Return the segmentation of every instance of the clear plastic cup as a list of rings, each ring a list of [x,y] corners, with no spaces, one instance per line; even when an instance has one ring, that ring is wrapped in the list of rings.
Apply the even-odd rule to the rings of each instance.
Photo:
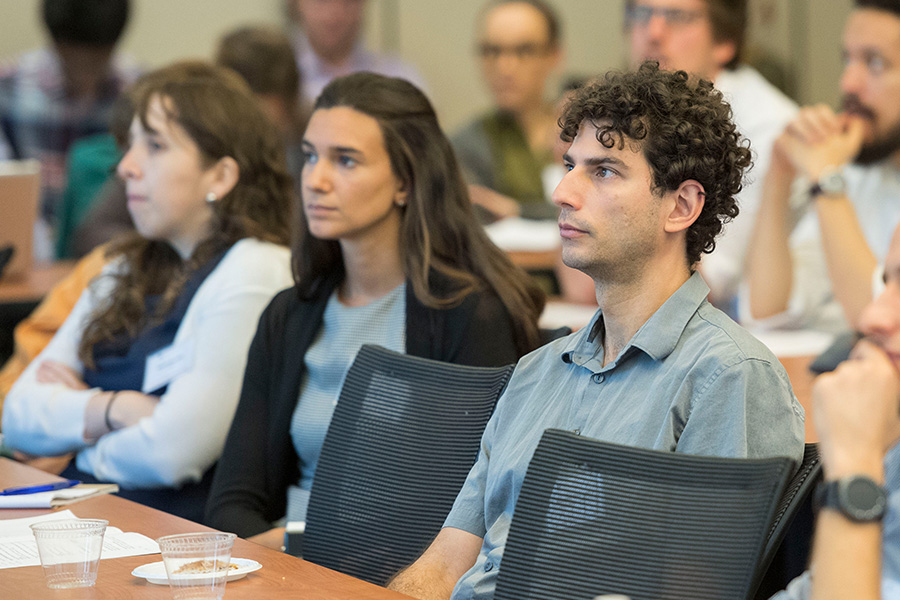
[[[104,520],[74,519],[37,522],[31,525],[37,544],[40,559],[44,572],[48,587],[56,589],[63,588],[90,587],[95,585],[104,536],[108,521]]]
[[[224,596],[226,577],[229,570],[232,549],[236,534],[217,533],[195,533],[166,536],[158,539],[170,587],[176,600],[197,599],[219,600]]]

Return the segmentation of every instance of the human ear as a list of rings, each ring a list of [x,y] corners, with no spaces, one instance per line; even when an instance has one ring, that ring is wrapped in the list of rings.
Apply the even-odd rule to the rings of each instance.
[[[209,170],[211,176],[211,180],[208,187],[208,191],[220,199],[232,191],[239,180],[240,176],[240,168],[236,160],[229,156],[225,156],[218,160]]]
[[[705,204],[706,195],[703,186],[695,180],[686,180],[673,192],[674,202],[672,209],[665,222],[665,232],[674,233],[688,229],[699,217]]]
[[[736,44],[731,41],[722,41],[714,44],[713,49],[713,59],[719,68],[724,68],[726,64],[732,61],[736,55],[737,49]]]

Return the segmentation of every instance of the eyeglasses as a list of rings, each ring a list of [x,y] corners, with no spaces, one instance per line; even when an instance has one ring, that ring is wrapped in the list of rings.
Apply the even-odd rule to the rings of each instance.
[[[478,48],[478,52],[481,57],[486,60],[499,60],[504,54],[508,54],[519,60],[526,60],[545,55],[550,51],[550,45],[545,43],[541,44],[537,43],[528,43],[510,46],[503,46],[487,43],[483,43]]]
[[[704,16],[705,11],[701,10],[689,10],[673,8],[657,7],[644,5],[632,4],[626,9],[626,19],[629,24],[634,25],[646,26],[655,15],[661,16],[669,26],[682,26],[690,24]]]

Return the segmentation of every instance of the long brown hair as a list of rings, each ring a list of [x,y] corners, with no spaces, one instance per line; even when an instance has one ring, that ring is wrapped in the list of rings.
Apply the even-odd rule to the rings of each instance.
[[[400,241],[406,276],[418,301],[433,308],[450,308],[459,304],[468,294],[486,289],[497,295],[511,316],[519,352],[524,353],[540,345],[537,321],[544,304],[544,295],[526,273],[512,263],[508,257],[491,242],[476,219],[461,172],[449,142],[439,126],[436,114],[426,96],[408,81],[369,73],[357,73],[332,81],[317,99],[314,110],[344,106],[370,116],[378,122],[394,173],[409,191],[401,219]],[[344,265],[339,241],[316,239],[310,232],[304,213],[300,209],[298,235],[293,248],[292,263],[296,286],[301,299],[311,299],[334,277],[343,278]],[[435,289],[433,275],[450,284]]]
[[[78,356],[86,366],[93,367],[93,347],[98,343],[126,335],[133,338],[148,324],[163,317],[170,309],[191,272],[240,239],[249,237],[286,245],[290,239],[289,228],[293,183],[286,170],[283,141],[275,128],[264,115],[246,83],[234,71],[197,61],[184,61],[152,72],[139,79],[128,93],[135,115],[147,129],[147,109],[154,99],[162,99],[167,118],[182,128],[198,147],[204,166],[210,166],[223,157],[232,157],[239,166],[239,180],[231,191],[214,203],[209,235],[199,243],[190,257],[184,261],[167,241],[147,239],[134,233],[111,245],[109,256],[121,255],[124,265],[117,273],[113,292],[91,317],[81,340]],[[152,315],[145,312],[146,297],[157,294],[163,298]]]

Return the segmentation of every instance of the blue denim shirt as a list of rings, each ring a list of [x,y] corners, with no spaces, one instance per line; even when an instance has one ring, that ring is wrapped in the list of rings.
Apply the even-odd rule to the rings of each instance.
[[[804,413],[791,388],[786,372],[770,350],[705,300],[710,290],[697,272],[673,294],[641,328],[616,358],[604,367],[602,343],[591,335],[601,314],[599,310],[588,327],[522,357],[483,435],[481,452],[444,524],[484,538],[477,562],[457,583],[452,599],[491,598],[517,496],[534,450],[545,428],[562,428],[611,442],[686,453],[732,457],[788,456],[800,463],[804,447]]]
[[[895,445],[887,454],[884,461],[885,473],[885,484],[889,493],[887,510],[883,523],[882,554],[882,600],[900,600],[900,445]],[[790,583],[786,590],[778,593],[770,600],[805,600],[809,598],[811,589],[811,573],[808,571]]]

